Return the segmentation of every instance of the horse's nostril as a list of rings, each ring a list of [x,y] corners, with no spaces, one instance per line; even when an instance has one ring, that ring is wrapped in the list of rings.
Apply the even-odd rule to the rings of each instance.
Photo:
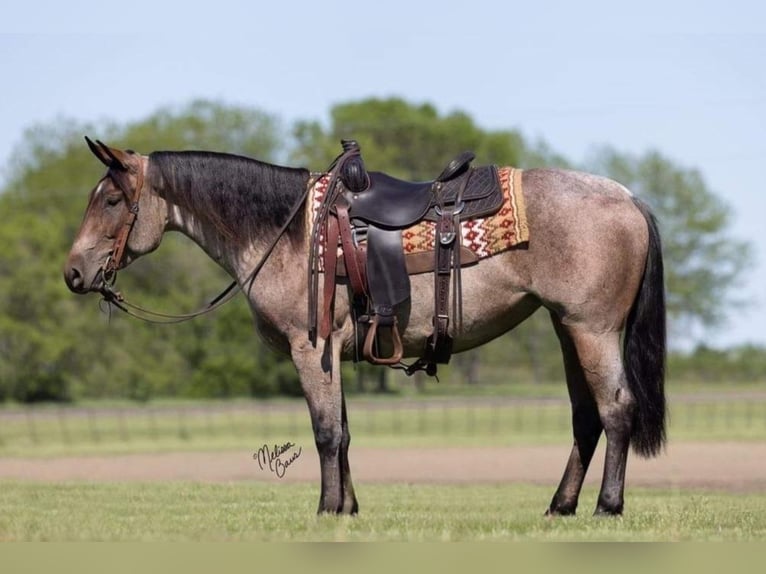
[[[65,270],[65,281],[70,290],[74,292],[82,292],[84,285],[84,280],[81,272],[75,267],[70,267]]]

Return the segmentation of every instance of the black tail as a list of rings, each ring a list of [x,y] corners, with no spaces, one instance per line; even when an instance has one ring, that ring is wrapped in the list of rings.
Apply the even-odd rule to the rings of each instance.
[[[646,204],[634,198],[634,202],[647,221],[649,236],[648,249],[644,273],[639,291],[628,318],[624,341],[624,360],[628,383],[636,401],[636,410],[630,444],[639,455],[650,457],[658,454],[665,442],[666,405],[664,388],[666,353],[666,317],[663,262],[660,236],[656,220]]]

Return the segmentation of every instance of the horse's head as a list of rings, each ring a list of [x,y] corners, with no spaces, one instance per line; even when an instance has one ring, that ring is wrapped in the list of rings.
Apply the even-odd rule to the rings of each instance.
[[[108,169],[91,193],[84,217],[64,267],[65,281],[70,290],[76,293],[84,293],[101,290],[113,277],[117,270],[127,265],[141,255],[151,252],[160,244],[167,219],[167,204],[144,182],[149,158],[133,152],[109,147],[99,141],[95,143],[86,137],[90,150]]]

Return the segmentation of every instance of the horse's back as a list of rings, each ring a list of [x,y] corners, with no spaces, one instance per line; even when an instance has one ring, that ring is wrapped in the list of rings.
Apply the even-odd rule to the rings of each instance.
[[[455,342],[456,351],[480,345],[515,327],[542,304],[569,323],[581,322],[588,330],[611,331],[622,327],[638,291],[646,258],[647,240],[647,223],[625,187],[609,179],[580,172],[550,169],[530,169],[523,172],[522,184],[530,240],[462,270],[463,313],[460,333]],[[412,276],[412,301],[401,317],[408,357],[416,355],[422,347],[422,340],[431,332],[433,309],[433,274]]]

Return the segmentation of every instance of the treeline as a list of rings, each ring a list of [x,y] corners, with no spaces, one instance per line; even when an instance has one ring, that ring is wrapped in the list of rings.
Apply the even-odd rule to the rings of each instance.
[[[515,130],[484,130],[462,111],[443,114],[428,104],[416,105],[396,98],[363,100],[334,106],[327,124],[310,119],[285,127],[277,116],[255,109],[199,100],[178,108],[161,109],[145,119],[123,125],[89,125],[66,121],[30,128],[12,157],[0,204],[0,400],[67,401],[83,398],[118,397],[145,400],[162,396],[209,397],[262,396],[299,393],[298,379],[290,361],[267,348],[254,334],[253,321],[242,297],[210,316],[176,326],[148,325],[99,309],[97,296],[77,297],[67,291],[60,272],[84,210],[89,192],[104,172],[83,143],[84,134],[145,153],[157,150],[203,149],[241,154],[272,162],[321,169],[338,153],[340,137],[359,139],[369,166],[404,178],[425,179],[435,176],[459,150],[473,149],[479,162],[526,167],[545,165],[570,166],[570,162],[543,143],[532,144]],[[670,318],[712,327],[720,323],[732,283],[748,265],[749,246],[728,237],[731,222],[728,208],[709,190],[699,172],[677,166],[654,150],[637,158],[604,148],[585,168],[621,180],[654,206],[663,228]],[[147,306],[172,312],[198,308],[227,283],[228,278],[184,237],[169,235],[155,254],[140,260],[120,275],[120,288]],[[474,352],[456,356],[445,376],[467,383],[530,380],[542,382],[563,380],[560,351],[547,316],[542,310],[517,330]],[[369,366],[347,367],[348,390],[381,391],[406,383]],[[721,380],[731,379],[739,365],[745,378],[764,377],[764,349],[752,348],[747,355],[751,371],[732,359],[728,368],[700,369],[699,373],[720,373]],[[691,358],[672,365],[700,365],[710,357]]]
[[[694,382],[766,382],[766,348],[753,345],[743,345],[728,349],[714,349],[701,344],[691,352],[685,353],[674,353],[670,356],[668,365],[670,374],[673,379]]]

